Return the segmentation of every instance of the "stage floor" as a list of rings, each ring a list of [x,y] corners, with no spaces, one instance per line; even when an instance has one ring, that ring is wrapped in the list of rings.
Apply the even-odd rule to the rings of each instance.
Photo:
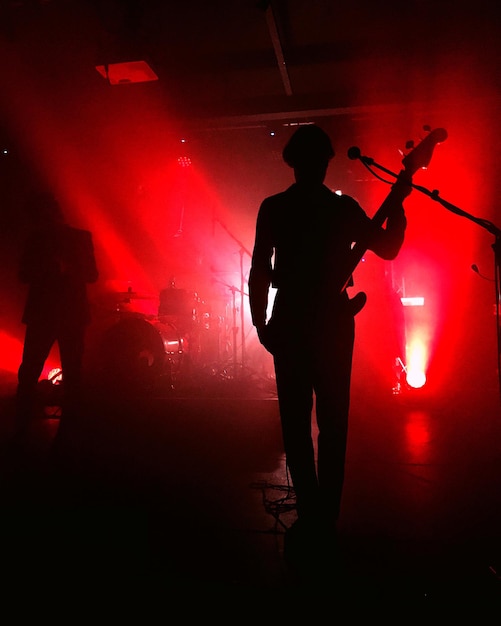
[[[294,494],[289,482],[281,442],[277,401],[272,381],[260,386],[253,380],[227,380],[214,387],[131,396],[126,389],[109,394],[89,392],[80,420],[70,426],[64,445],[54,453],[54,438],[60,423],[57,410],[33,421],[25,447],[13,451],[10,441],[14,412],[12,380],[3,385],[1,435],[4,450],[1,469],[4,566],[27,582],[50,579],[59,583],[79,579],[94,584],[105,581],[147,586],[159,584],[175,598],[188,589],[195,597],[243,594],[271,598],[273,602],[290,604],[301,591],[321,593],[326,600],[380,601],[426,607],[436,602],[499,602],[501,587],[501,416],[498,389],[490,388],[470,402],[466,394],[456,393],[438,398],[422,394],[382,392],[354,383],[345,486],[336,562],[322,565],[322,573],[293,571],[284,560],[284,532],[295,520]]]

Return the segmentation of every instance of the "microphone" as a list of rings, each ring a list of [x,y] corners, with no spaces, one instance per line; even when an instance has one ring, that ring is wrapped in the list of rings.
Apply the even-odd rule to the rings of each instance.
[[[355,160],[360,158],[361,156],[361,152],[359,148],[355,146],[349,148],[347,154],[349,159],[351,160]]]
[[[496,279],[490,278],[481,273],[477,265],[476,264],[472,264],[471,267],[472,270],[478,275],[482,278],[491,282],[495,282],[493,281]]]

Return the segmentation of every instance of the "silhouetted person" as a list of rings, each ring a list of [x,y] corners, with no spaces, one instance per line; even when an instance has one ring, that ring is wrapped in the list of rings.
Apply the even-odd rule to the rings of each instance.
[[[66,223],[60,206],[54,197],[48,193],[39,195],[28,204],[28,217],[31,226],[20,261],[19,274],[20,281],[28,284],[28,291],[22,320],[26,327],[22,360],[18,373],[17,402],[17,434],[22,433],[34,413],[38,382],[52,347],[57,341],[60,355],[62,374],[62,420],[78,406],[82,375],[86,328],[90,320],[90,308],[86,285],[97,281],[98,275],[91,232],[72,227]]]
[[[390,213],[384,228],[377,227],[354,199],[346,195],[337,195],[324,185],[327,169],[334,152],[328,135],[316,125],[299,127],[283,150],[283,159],[294,170],[295,182],[286,190],[265,199],[259,209],[249,281],[250,309],[260,342],[273,355],[281,423],[286,460],[296,497],[297,521],[285,537],[334,536],[340,509],[345,465],[355,324],[353,306],[345,289],[336,287],[345,284],[343,274],[353,241],[363,241],[379,257],[390,260],[396,257],[404,241],[406,222],[402,201],[412,190],[404,181],[395,182],[390,193]],[[312,412],[315,397],[318,432],[318,455],[316,463],[312,433]],[[270,285],[277,288],[272,314],[267,321],[267,310]]]

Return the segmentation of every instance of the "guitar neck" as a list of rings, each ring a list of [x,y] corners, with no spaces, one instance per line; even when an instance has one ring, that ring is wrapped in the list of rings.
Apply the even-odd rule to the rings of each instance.
[[[352,248],[350,254],[347,268],[344,274],[344,281],[340,289],[340,294],[346,289],[353,273],[357,266],[360,262],[368,249],[368,241],[363,240],[355,243]],[[393,196],[394,192],[393,187],[371,220],[375,227],[382,227],[389,215],[389,211],[394,204],[395,200]],[[402,176],[406,175],[404,170],[401,173]]]

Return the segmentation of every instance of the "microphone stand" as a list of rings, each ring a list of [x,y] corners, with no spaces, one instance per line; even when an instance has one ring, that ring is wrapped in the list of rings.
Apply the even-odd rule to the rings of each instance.
[[[492,247],[494,254],[495,288],[496,308],[497,338],[497,355],[498,385],[501,400],[501,297],[500,293],[501,273],[501,229],[488,220],[477,217],[469,213],[440,197],[439,191],[435,189],[431,191],[425,187],[408,182],[410,186],[439,203],[448,210],[477,224],[494,236],[494,242],[491,247]],[[371,171],[371,167],[375,167],[398,179],[398,174],[384,167],[376,162],[370,157],[359,155],[356,157]],[[379,178],[373,171],[372,173]]]
[[[236,325],[235,291],[239,291],[240,295],[240,313],[241,347],[241,358],[242,372],[244,368],[246,357],[245,334],[245,322],[244,299],[246,295],[244,288],[245,284],[245,276],[243,266],[243,256],[245,252],[250,257],[252,257],[251,252],[247,250],[241,241],[233,235],[224,223],[217,217],[213,220],[219,223],[228,234],[240,247],[239,253],[240,255],[240,290],[235,287],[229,287],[232,291],[233,297],[233,339],[234,345],[233,349],[235,362],[234,367],[236,373],[236,333],[238,329]]]
[[[233,344],[233,366],[234,378],[237,379],[237,345],[236,338],[238,330],[236,319],[236,307],[235,296],[237,288],[233,286],[228,286],[232,293],[232,306],[233,324],[232,328]]]
[[[235,380],[237,377],[237,365],[238,367],[237,358],[237,334],[239,329],[237,325],[237,321],[236,317],[237,313],[236,300],[236,294],[238,291],[241,295],[241,299],[245,295],[249,295],[242,291],[237,287],[233,285],[230,285],[222,281],[216,281],[226,286],[232,294],[232,319],[233,323],[232,330],[233,342],[232,340],[233,363],[233,368]]]

